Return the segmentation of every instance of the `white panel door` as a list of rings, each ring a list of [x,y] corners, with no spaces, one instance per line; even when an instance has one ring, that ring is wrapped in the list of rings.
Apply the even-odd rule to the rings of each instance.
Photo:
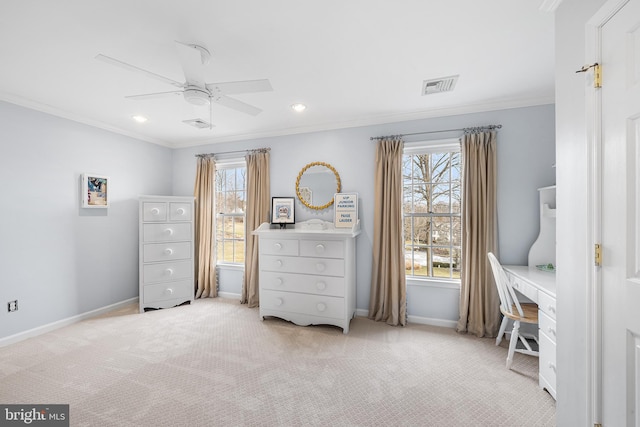
[[[602,287],[602,421],[603,427],[624,426],[640,426],[640,303],[640,170],[640,87],[640,0],[630,0],[602,26],[601,41],[602,74],[603,78],[601,93],[602,110],[602,243],[603,253],[601,273]]]

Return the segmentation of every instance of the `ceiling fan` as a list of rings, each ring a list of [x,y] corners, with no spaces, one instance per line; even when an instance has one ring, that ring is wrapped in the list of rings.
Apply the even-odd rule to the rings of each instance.
[[[200,128],[213,127],[212,121],[212,104],[216,103],[241,112],[255,116],[260,113],[261,109],[228,96],[228,95],[269,91],[273,90],[268,79],[237,81],[232,82],[208,83],[204,82],[204,68],[210,60],[211,54],[205,47],[195,44],[189,44],[176,41],[181,64],[185,78],[185,82],[179,82],[108,56],[99,53],[95,58],[104,62],[132,71],[144,74],[148,77],[164,82],[177,88],[171,91],[137,95],[127,96],[128,99],[141,100],[153,99],[181,95],[188,103],[198,106],[210,105],[210,123],[200,119],[185,120],[184,123]]]

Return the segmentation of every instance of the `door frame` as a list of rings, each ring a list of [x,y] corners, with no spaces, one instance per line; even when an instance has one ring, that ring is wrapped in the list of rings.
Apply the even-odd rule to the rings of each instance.
[[[587,243],[588,264],[587,279],[587,318],[585,319],[587,327],[587,373],[588,399],[587,406],[591,419],[591,424],[602,424],[603,400],[602,391],[603,377],[602,334],[603,320],[602,297],[602,278],[601,267],[594,265],[595,245],[602,241],[602,155],[603,151],[602,130],[602,102],[600,90],[593,87],[593,70],[585,80],[587,155],[588,190],[587,195]],[[607,0],[586,24],[585,65],[596,63],[601,64],[601,28],[630,0]],[[602,70],[606,74],[606,63]]]

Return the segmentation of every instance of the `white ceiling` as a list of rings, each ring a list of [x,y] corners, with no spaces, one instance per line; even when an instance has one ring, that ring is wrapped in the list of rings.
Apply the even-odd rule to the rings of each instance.
[[[553,14],[540,10],[542,0],[224,0],[1,0],[0,11],[0,99],[44,111],[159,144],[174,147],[407,120],[478,111],[553,103],[554,91]],[[208,108],[192,106],[180,97],[140,101],[123,98],[129,95],[173,90],[172,86],[94,59],[100,53],[181,82],[185,81],[174,41],[205,45],[213,55],[205,72],[207,83],[269,78],[274,91],[233,96],[264,111],[255,117],[214,104],[214,129],[196,129],[181,122],[196,117],[208,119]],[[460,74],[454,92],[421,96],[423,80]],[[299,101],[309,106],[303,114],[293,112],[289,105]],[[135,123],[130,116],[141,113],[150,119],[144,124]]]

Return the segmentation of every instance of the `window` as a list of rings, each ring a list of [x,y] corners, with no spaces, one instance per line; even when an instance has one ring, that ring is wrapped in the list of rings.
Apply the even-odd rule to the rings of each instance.
[[[245,254],[245,233],[246,191],[245,187],[246,167],[244,160],[221,162],[216,164],[215,194],[216,224],[216,248],[217,262],[227,264],[244,264]]]
[[[457,139],[428,144],[406,144],[403,157],[403,206],[405,249],[405,266],[407,276],[433,278],[460,279],[461,245],[461,162],[460,145]]]

